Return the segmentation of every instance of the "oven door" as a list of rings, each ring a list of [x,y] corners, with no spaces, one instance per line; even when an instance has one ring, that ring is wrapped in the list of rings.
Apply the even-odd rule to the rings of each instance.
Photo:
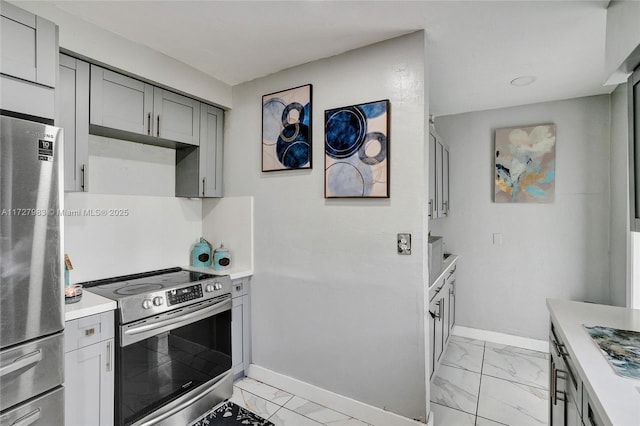
[[[231,325],[231,295],[195,304],[133,323],[121,325],[119,329],[119,346],[117,354],[117,387],[116,416],[118,425],[185,425],[195,420],[217,404],[230,397],[232,392]]]

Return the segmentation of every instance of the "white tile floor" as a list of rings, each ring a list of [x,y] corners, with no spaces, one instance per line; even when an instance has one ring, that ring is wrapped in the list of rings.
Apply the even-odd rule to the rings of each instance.
[[[488,425],[512,425],[516,426],[543,425],[548,424],[548,354],[504,345],[452,336],[440,366],[432,378],[431,387],[431,405],[434,415],[436,426]]]
[[[442,360],[442,364],[433,376],[431,386],[431,407],[435,417],[435,426],[491,426],[510,425],[515,426],[546,425],[548,420],[548,354],[476,340],[452,336]],[[308,425],[347,426],[367,426],[365,422],[252,379],[244,378],[234,384],[234,391],[231,401],[268,420],[278,426],[304,426]]]
[[[250,378],[244,378],[234,383],[234,392],[231,401],[273,423],[277,426],[317,426],[322,425],[335,426],[367,426],[367,423],[331,409],[320,405]]]

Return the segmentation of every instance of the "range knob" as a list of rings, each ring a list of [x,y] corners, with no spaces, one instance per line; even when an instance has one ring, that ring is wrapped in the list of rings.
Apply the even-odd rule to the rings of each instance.
[[[214,290],[221,290],[223,286],[221,283],[217,282],[215,282],[214,285]]]
[[[145,299],[144,301],[143,299],[142,305],[143,309],[148,309],[152,307],[152,301],[149,299]]]
[[[210,283],[205,285],[205,292],[209,293],[214,291],[215,289],[213,284]]]
[[[161,306],[163,303],[163,298],[159,296],[157,296],[153,298],[153,305],[157,306]]]

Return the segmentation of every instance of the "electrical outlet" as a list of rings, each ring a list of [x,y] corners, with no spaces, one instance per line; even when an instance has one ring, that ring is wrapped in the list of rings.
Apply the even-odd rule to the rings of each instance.
[[[397,248],[398,254],[407,255],[411,254],[411,233],[397,233]]]

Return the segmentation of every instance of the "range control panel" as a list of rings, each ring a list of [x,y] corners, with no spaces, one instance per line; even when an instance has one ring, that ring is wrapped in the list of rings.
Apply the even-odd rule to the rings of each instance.
[[[201,284],[197,284],[188,287],[184,287],[179,289],[174,289],[166,292],[167,302],[169,306],[197,299],[202,298],[203,292]]]

